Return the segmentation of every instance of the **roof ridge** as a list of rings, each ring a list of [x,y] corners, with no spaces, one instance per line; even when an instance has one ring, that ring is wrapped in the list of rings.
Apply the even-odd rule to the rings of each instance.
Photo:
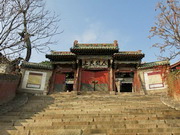
[[[142,50],[139,50],[135,51],[120,51],[117,53],[114,54],[123,53],[142,53]]]
[[[21,65],[22,67],[33,68],[31,67],[40,69],[42,68],[43,69],[52,69],[52,65],[48,65],[40,63],[30,62],[26,62],[24,61]]]
[[[172,68],[179,65],[180,63],[180,61],[176,62],[172,64],[171,63],[171,68]]]
[[[42,63],[29,62],[24,61],[23,63],[22,61],[22,65],[27,64],[27,65],[30,64],[39,65],[46,66],[50,66]]]
[[[164,60],[160,61],[157,61],[144,63],[142,64],[146,64],[155,63],[166,62],[170,63],[169,62],[168,60]]]
[[[96,45],[113,45],[115,43],[77,43],[80,45],[87,45],[91,44]]]
[[[170,64],[168,60],[164,60],[162,61],[158,61],[145,63],[141,63],[140,67],[138,68],[140,69],[144,68],[148,68],[156,66],[166,65]]]
[[[63,55],[67,54],[74,55],[74,53],[70,51],[51,51],[51,54],[54,55],[60,55],[63,54],[61,55],[65,54]]]
[[[74,42],[74,47],[77,47],[82,46],[80,47],[85,46],[92,46],[96,47],[99,46],[97,47],[102,46],[104,47],[105,46],[118,47],[118,41],[116,40],[115,39],[113,43],[78,43],[78,42],[76,39]]]

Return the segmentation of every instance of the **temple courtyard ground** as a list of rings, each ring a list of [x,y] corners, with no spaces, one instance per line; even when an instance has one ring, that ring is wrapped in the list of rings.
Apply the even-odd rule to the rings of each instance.
[[[157,94],[153,95],[143,95],[131,93],[127,94],[111,95],[103,93],[88,93],[81,95],[73,95],[65,93],[55,93],[50,95],[44,96],[40,96],[26,95],[28,98],[27,103],[20,107],[16,107],[12,110],[6,113],[0,115],[0,135],[180,135],[180,110],[175,109],[163,104],[161,99],[161,95]],[[22,100],[25,102],[26,98]]]

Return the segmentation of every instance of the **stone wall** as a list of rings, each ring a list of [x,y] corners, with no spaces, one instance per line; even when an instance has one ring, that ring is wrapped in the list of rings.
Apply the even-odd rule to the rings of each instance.
[[[0,104],[6,103],[7,102],[11,100],[15,97],[16,91],[18,87],[20,79],[20,75],[3,74],[2,74],[0,74]]]
[[[179,101],[180,99],[180,71],[179,70],[171,72],[168,76],[167,82],[168,82],[169,89],[168,93],[170,96],[174,96],[173,97],[178,99]]]

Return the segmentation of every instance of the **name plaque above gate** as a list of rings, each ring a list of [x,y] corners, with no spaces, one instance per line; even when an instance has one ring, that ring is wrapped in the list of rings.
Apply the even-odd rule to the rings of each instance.
[[[108,60],[97,60],[93,59],[95,60],[82,60],[82,68],[90,69],[95,68],[108,68]]]

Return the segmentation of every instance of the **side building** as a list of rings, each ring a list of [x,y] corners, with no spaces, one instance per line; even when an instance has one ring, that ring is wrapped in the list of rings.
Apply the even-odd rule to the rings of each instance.
[[[157,62],[153,62],[145,63],[141,64],[138,68],[138,75],[141,82],[141,90],[150,91],[148,92],[153,91],[154,93],[154,90],[161,92],[163,91],[167,92],[168,91],[167,87],[168,88],[167,80],[170,69],[170,65],[169,61],[155,61]]]
[[[20,85],[18,91],[21,92],[25,92],[29,93],[40,94],[47,95],[49,92],[49,86],[52,75],[53,69],[54,68],[50,65],[46,65],[38,63],[23,62],[21,66],[21,72],[22,76]]]

